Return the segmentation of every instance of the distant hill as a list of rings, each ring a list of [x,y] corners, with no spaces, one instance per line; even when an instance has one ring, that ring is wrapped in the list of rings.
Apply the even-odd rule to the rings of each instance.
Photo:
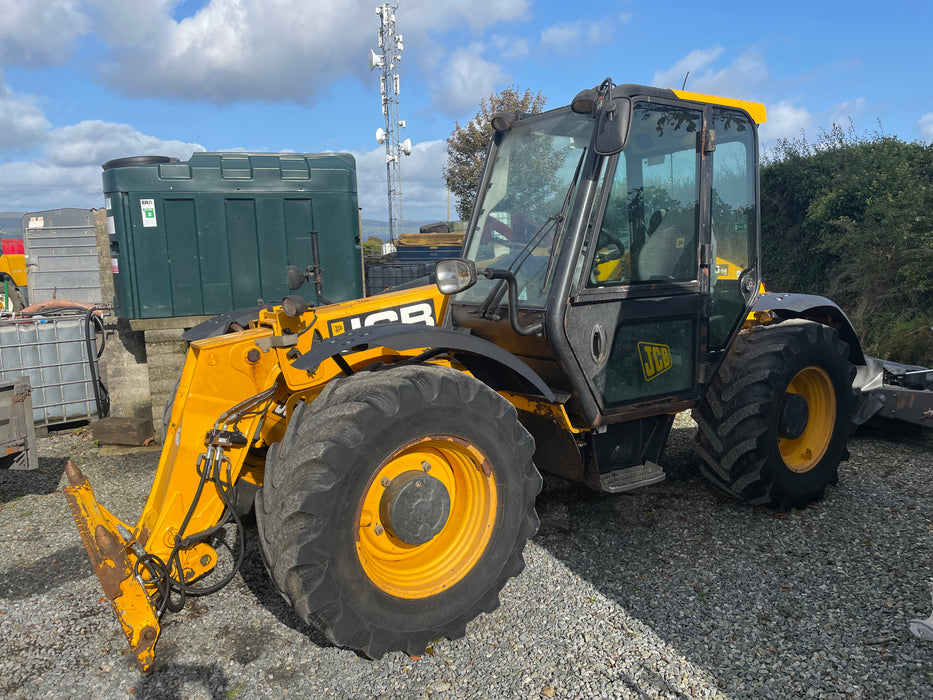
[[[23,236],[21,225],[24,212],[0,212],[0,237],[5,238],[22,238]]]

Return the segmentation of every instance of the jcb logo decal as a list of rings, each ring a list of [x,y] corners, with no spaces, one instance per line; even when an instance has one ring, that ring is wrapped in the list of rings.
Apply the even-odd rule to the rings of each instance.
[[[436,326],[436,318],[433,300],[427,300],[418,303],[382,308],[356,316],[332,320],[328,324],[329,333],[331,337],[350,331],[383,323],[398,322],[409,324],[422,324],[430,326]]]
[[[642,342],[638,342],[638,348],[644,376],[646,381],[650,381],[667,371],[671,369],[673,365],[670,347],[666,345]]]

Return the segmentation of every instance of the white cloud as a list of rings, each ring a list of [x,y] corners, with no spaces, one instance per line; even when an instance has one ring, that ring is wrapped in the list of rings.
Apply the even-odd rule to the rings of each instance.
[[[495,90],[495,86],[508,81],[509,77],[499,66],[482,58],[482,47],[474,45],[453,52],[443,73],[442,89],[435,97],[439,109],[448,114],[458,114],[477,106],[482,98],[490,96]]]
[[[87,4],[94,6],[96,10],[97,31],[102,41],[111,46],[132,46],[149,41],[154,37],[160,37],[170,30],[173,23],[170,13],[174,5],[178,4],[179,0],[146,0],[142,2],[129,2],[125,0],[86,0]]]
[[[441,31],[466,27],[475,32],[496,24],[516,21],[524,16],[529,6],[528,0],[472,0],[468,3],[461,0],[405,0],[400,6],[398,13],[399,22],[404,23],[406,30],[418,32]],[[375,5],[365,1],[361,4],[370,9]],[[372,13],[372,9],[367,10]]]
[[[331,0],[211,0],[191,16],[175,21],[171,15],[173,0],[160,0],[150,3],[128,3],[123,0],[89,0],[103,5],[101,38],[117,47],[105,58],[104,75],[109,82],[128,95],[200,100],[224,104],[242,101],[275,101],[310,102],[343,76],[353,75],[365,80],[367,51],[376,45],[378,20],[370,0],[346,0],[336,3]],[[407,46],[421,45],[427,71],[446,51],[432,36],[437,33],[465,27],[477,32],[501,22],[514,21],[527,12],[528,0],[422,0],[405,3],[397,12],[399,26]]]
[[[202,145],[174,140],[164,140],[144,134],[127,124],[118,124],[95,120],[86,120],[77,124],[56,129],[50,132],[45,148],[45,154],[50,163],[66,166],[77,166],[90,163],[98,165],[117,157],[154,154],[172,156],[186,159],[195,151],[205,151]]]
[[[929,142],[933,142],[933,111],[924,115],[917,121],[916,126],[922,140]]]
[[[489,40],[489,47],[500,57],[507,60],[513,60],[525,58],[530,54],[531,50],[530,44],[527,40],[514,37],[499,35],[492,35]]]
[[[725,53],[721,46],[711,48],[694,50],[667,69],[655,72],[653,80],[655,85],[680,89],[688,69],[690,72],[686,87],[690,91],[741,99],[763,101],[773,90],[768,67],[758,48],[753,47],[721,69],[717,64]],[[767,122],[760,127],[760,139],[765,150],[771,147],[780,139],[798,139],[807,132],[829,127],[835,123],[845,128],[859,115],[868,111],[872,105],[860,97],[839,103],[831,108],[816,113],[787,99],[767,104]]]
[[[166,155],[186,159],[195,151],[205,150],[198,144],[162,139],[139,132],[130,125],[91,120],[53,129],[43,113],[30,97],[18,97],[4,84],[0,75],[0,147],[8,151],[29,150],[37,154],[33,160],[0,163],[0,190],[3,194],[4,207],[11,209],[37,210],[70,206],[87,207],[99,206],[101,201],[101,165],[108,160],[125,156],[152,154]]]
[[[414,144],[411,155],[402,159],[400,166],[402,201],[402,212],[405,220],[420,220],[444,218],[446,210],[446,188],[441,172],[446,156],[446,140],[436,140]],[[388,220],[385,148],[381,146],[365,153],[356,153],[359,204],[365,218]],[[451,209],[452,214],[456,219],[456,213]]]
[[[2,82],[2,74],[0,74],[0,151],[27,151],[43,139],[50,125],[43,112],[35,103],[34,98],[17,95]]]
[[[103,199],[100,166],[87,164],[76,167],[64,167],[48,162],[34,161],[0,163],[0,189],[4,194],[4,206],[10,210],[33,211],[67,207],[89,208],[102,206]]]
[[[686,89],[690,91],[743,99],[754,99],[754,94],[760,90],[760,84],[768,78],[769,72],[762,56],[756,48],[750,49],[736,59],[728,66],[719,70],[713,67],[716,62],[725,51],[721,46],[708,49],[699,49],[693,51],[666,70],[655,72],[652,85],[680,89],[687,76]]]
[[[814,120],[813,116],[806,108],[795,106],[788,101],[781,101],[775,104],[767,106],[767,121],[759,129],[762,145],[771,145],[781,139],[792,139],[799,138],[805,131],[813,126]]]
[[[694,50],[665,70],[661,71],[655,71],[651,84],[658,87],[680,88],[688,70],[696,79],[696,74],[705,69],[723,54],[724,49],[720,46],[709,49],[700,49]],[[693,91],[694,86],[691,81],[690,86]]]
[[[545,51],[566,54],[578,52],[581,48],[590,45],[608,43],[612,38],[612,34],[607,28],[606,24],[588,20],[578,20],[574,22],[553,25],[541,31],[541,48]]]
[[[70,56],[80,36],[88,32],[91,25],[89,17],[81,7],[82,3],[75,0],[0,0],[0,64],[39,68],[64,64]]]
[[[378,23],[372,0],[209,0],[181,5],[178,0],[31,0],[0,0],[0,64],[45,69],[74,59],[85,69],[97,70],[103,83],[130,96],[225,103],[268,101],[312,102],[337,82],[353,76],[371,83],[365,57],[375,45]],[[8,205],[32,210],[52,206],[97,206],[100,195],[100,164],[114,157],[151,153],[188,157],[200,145],[151,137],[128,125],[89,119],[53,128],[38,99],[13,93],[0,78],[0,151],[30,153],[0,166],[0,188]],[[427,81],[435,106],[454,115],[475,106],[510,78],[496,62],[524,58],[532,52],[528,40],[506,37],[513,28],[496,26],[523,21],[529,11],[529,0],[406,0],[398,10],[399,30],[404,33],[407,60],[417,55],[420,66],[406,64],[402,72],[419,71],[436,79]],[[444,141],[419,143],[401,165],[406,218],[422,209],[436,212],[446,207],[446,192],[440,173],[445,155]],[[360,187],[361,199],[375,211],[385,211],[385,158],[379,149],[361,156],[362,163],[373,161],[374,187]],[[76,56],[78,45],[90,47],[92,53]],[[499,31],[486,40],[490,26]]]
[[[865,113],[868,108],[867,101],[863,98],[856,99],[843,102],[835,106],[832,110],[829,116],[829,122],[847,128],[850,122],[854,122],[855,118],[859,115]]]

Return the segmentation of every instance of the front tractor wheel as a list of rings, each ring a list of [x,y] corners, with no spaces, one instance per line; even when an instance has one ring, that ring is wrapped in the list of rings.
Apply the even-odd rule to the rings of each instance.
[[[263,487],[256,500],[262,554],[276,587],[304,620],[322,631],[335,644],[356,649],[374,659],[393,649],[419,656],[430,642],[442,637],[459,638],[470,620],[499,606],[498,591],[523,568],[522,549],[538,527],[534,503],[542,480],[532,462],[533,441],[506,400],[480,382],[460,372],[439,366],[411,366],[334,380],[312,404],[298,404],[281,442],[269,450]]]
[[[851,431],[854,367],[848,360],[849,348],[832,328],[814,322],[799,320],[742,331],[699,407],[692,412],[698,425],[697,450],[702,459],[701,472],[717,487],[746,502],[784,510],[821,499],[827,485],[837,482],[839,463],[848,457],[846,442]]]

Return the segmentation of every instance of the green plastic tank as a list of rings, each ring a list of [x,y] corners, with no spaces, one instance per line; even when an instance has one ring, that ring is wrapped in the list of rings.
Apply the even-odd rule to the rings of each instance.
[[[355,159],[348,154],[195,153],[187,162],[162,156],[140,156],[118,159],[104,164],[103,181],[114,276],[116,313],[122,318],[139,319],[213,315],[266,302],[274,302],[293,292],[317,304],[315,288],[308,282],[296,293],[287,288],[286,265],[295,265],[303,269],[313,264],[310,232],[318,232],[323,297],[333,302],[362,297],[362,263]]]

